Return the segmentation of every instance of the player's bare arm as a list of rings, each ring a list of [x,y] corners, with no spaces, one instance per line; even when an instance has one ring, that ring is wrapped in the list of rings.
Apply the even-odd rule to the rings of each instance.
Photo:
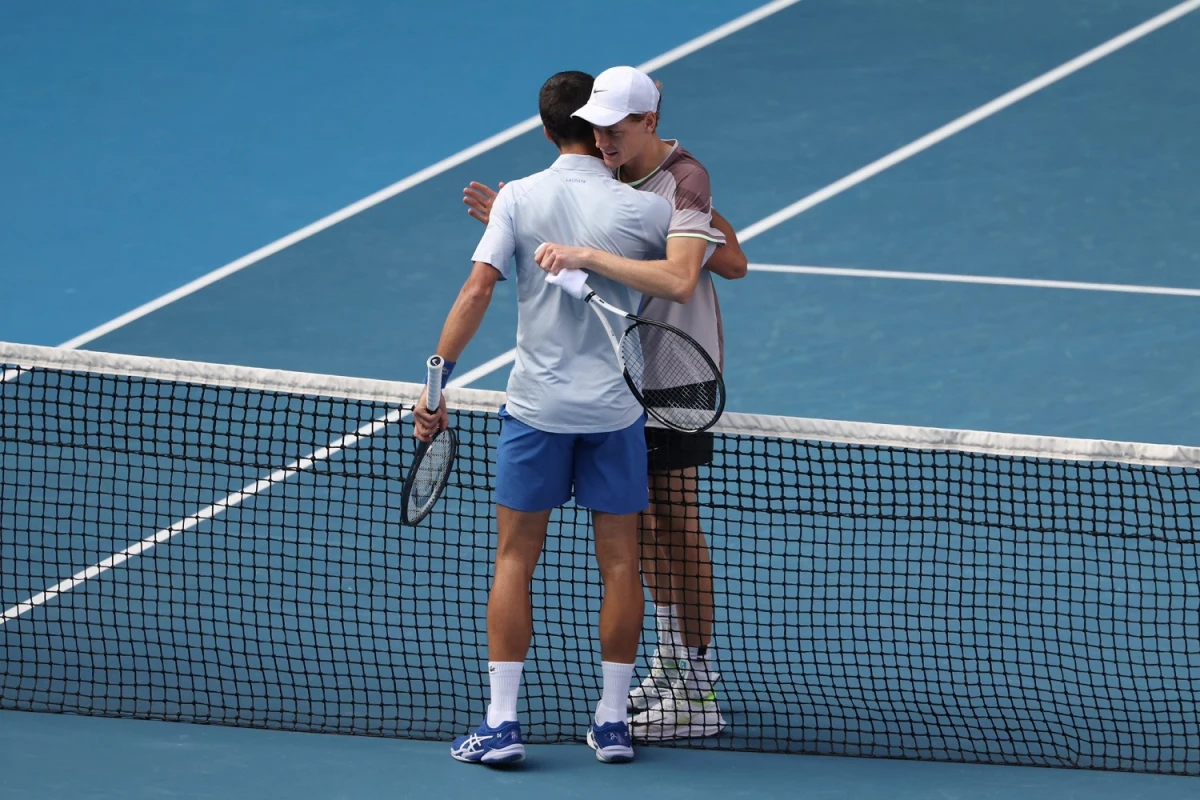
[[[697,237],[672,237],[667,240],[666,259],[646,261],[631,259],[598,250],[547,243],[534,258],[543,269],[552,274],[557,274],[565,269],[587,270],[611,279],[645,294],[686,304],[691,298],[697,284],[708,241]]]
[[[447,361],[456,363],[479,328],[489,306],[499,274],[491,265],[480,262],[476,262],[446,318],[438,344],[437,352]],[[413,418],[417,438],[423,441],[431,441],[434,436],[449,424],[444,395],[439,410],[433,412],[427,411],[424,390],[414,408]]]
[[[748,261],[741,248],[732,225],[717,212],[714,208],[711,213],[712,217],[712,225],[724,235],[727,244],[718,247],[705,265],[707,269],[723,278],[731,280],[743,278],[748,272]]]

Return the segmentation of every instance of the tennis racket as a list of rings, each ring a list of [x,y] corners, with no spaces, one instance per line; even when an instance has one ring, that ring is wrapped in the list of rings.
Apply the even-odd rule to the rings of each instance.
[[[457,451],[457,436],[453,428],[447,427],[430,442],[419,441],[416,449],[415,460],[405,480],[401,498],[403,523],[416,526],[429,514],[447,485]],[[440,407],[443,370],[443,359],[435,354],[427,360],[427,392],[426,405],[429,411],[435,411]]]
[[[546,279],[589,305],[601,321],[612,343],[627,384],[638,401],[650,416],[674,430],[692,433],[705,431],[717,422],[724,411],[725,387],[722,374],[709,354],[688,334],[666,323],[641,317],[614,306],[602,299],[586,284],[587,273],[575,270],[565,270],[556,276],[547,273]],[[631,322],[618,339],[605,314],[612,314]]]

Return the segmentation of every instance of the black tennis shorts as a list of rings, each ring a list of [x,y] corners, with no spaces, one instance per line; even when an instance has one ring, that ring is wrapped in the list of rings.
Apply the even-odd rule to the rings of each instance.
[[[650,473],[680,470],[691,467],[697,467],[711,463],[714,455],[714,436],[711,432],[693,433],[686,433],[670,429],[647,425],[644,430],[648,451],[648,464]]]
[[[648,454],[649,471],[653,473],[678,470],[710,464],[714,456],[714,434],[707,431],[699,433],[686,433],[662,427],[646,425],[645,432]],[[707,382],[682,388],[690,389],[689,396],[694,399],[698,408],[711,408],[716,399],[716,382]],[[645,394],[648,403],[653,406],[655,390],[647,390]],[[672,393],[672,402],[678,403],[680,398],[677,388]]]

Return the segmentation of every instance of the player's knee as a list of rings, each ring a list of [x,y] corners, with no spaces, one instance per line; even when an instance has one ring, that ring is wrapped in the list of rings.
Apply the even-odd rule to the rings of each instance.
[[[637,549],[623,550],[607,553],[603,559],[598,559],[598,565],[602,580],[606,585],[612,582],[618,583],[634,580],[640,581],[641,554]]]
[[[647,543],[664,548],[706,546],[707,542],[704,533],[700,527],[698,518],[694,519],[673,517],[670,524],[658,524],[650,531],[645,539]]]
[[[508,547],[498,547],[495,559],[495,571],[498,576],[503,573],[505,576],[526,581],[531,581],[535,571],[540,551],[530,553],[527,548],[510,546]]]

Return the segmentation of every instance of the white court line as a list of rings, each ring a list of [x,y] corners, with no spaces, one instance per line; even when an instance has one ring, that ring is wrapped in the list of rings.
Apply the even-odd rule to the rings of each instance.
[[[341,436],[325,447],[317,449],[305,457],[298,459],[187,517],[153,534],[58,583],[46,590],[5,610],[0,617],[0,626],[22,615],[93,578],[195,527],[201,522],[212,518],[229,509],[237,507],[247,499],[305,470],[387,427],[401,420],[403,415],[398,409],[380,418],[365,424],[352,434]]]
[[[74,349],[226,277],[487,151],[536,128],[541,119],[535,116],[409,177],[150,302],[64,343],[59,347]],[[355,433],[341,437],[263,478],[87,568],[24,601],[4,610],[0,617],[0,627],[89,580],[231,508],[350,446],[405,417],[400,412],[394,411],[359,428]],[[699,50],[800,1],[796,0],[775,0],[657,57],[640,66],[643,71],[651,72]],[[448,387],[464,386],[511,363],[516,350],[501,355],[450,381]],[[19,369],[3,375],[5,381],[21,373]]]
[[[265,246],[65,342],[60,347],[71,349],[79,347],[223,279],[430,179],[537,128],[542,123],[536,115],[432,165]],[[639,69],[648,73],[668,65],[801,1],[797,0],[774,0],[640,65]]]
[[[227,510],[238,507],[246,500],[269,489],[273,485],[287,480],[298,473],[308,470],[318,462],[325,460],[390,426],[408,418],[412,412],[393,410],[387,414],[364,424],[352,434],[343,435],[330,443],[221,499],[120,551],[0,613],[0,626],[22,615],[93,578],[195,527],[201,522],[215,517]],[[463,386],[499,368],[490,361],[473,370],[465,373],[447,383],[448,388]]]
[[[829,186],[750,226],[738,234],[740,242],[745,242],[787,220],[829,199],[866,180],[1001,110],[1133,42],[1200,7],[1200,0],[1188,0],[1074,59],[987,104],[882,158]],[[143,540],[130,548],[78,573],[73,577],[22,603],[5,610],[0,617],[0,625],[29,611],[62,593],[136,555],[194,526],[202,519],[206,519],[225,509],[238,505],[248,497],[266,489],[274,482],[285,480],[296,472],[303,463],[320,460],[317,456],[323,452],[326,458],[340,448],[338,444],[344,440],[357,441],[360,432],[369,429],[371,433],[379,429],[372,426],[385,424],[386,417],[361,427],[355,434],[336,441],[327,448],[323,448],[251,485],[242,491],[223,499],[192,516]],[[465,379],[476,380],[501,368],[515,359],[515,349],[495,358],[455,380],[449,385],[464,385]],[[160,305],[147,304],[139,315],[140,308],[113,321],[111,330],[202,287],[198,286],[175,297],[168,294]],[[314,230],[304,229],[292,235],[300,237],[290,241],[285,237],[276,252],[325,228],[313,228],[326,221],[322,220],[310,227]],[[267,250],[275,245],[271,245],[245,258],[255,258],[233,269],[226,267],[229,271],[212,279],[211,283],[270,254]],[[746,16],[751,16],[767,9],[772,9],[742,26],[747,25],[798,1],[780,2],[769,4]],[[457,164],[462,161],[450,163],[456,156],[428,169],[437,170],[415,181],[413,185]],[[68,343],[64,343],[63,347],[74,347],[89,340],[92,331]],[[475,155],[508,140],[494,137],[475,147],[481,147],[487,143],[496,140],[491,146],[478,151]],[[498,135],[513,138],[521,132],[512,133],[515,128]],[[324,227],[334,224],[345,217],[327,223]],[[729,24],[734,25],[747,17],[742,17]],[[740,28],[731,28],[724,36],[734,32]],[[386,198],[382,196],[369,205],[375,204]],[[218,269],[212,276],[223,271]],[[413,179],[423,174],[418,172]],[[405,186],[395,193],[410,187]],[[189,288],[185,286],[176,292]],[[92,338],[103,334],[98,332]],[[462,158],[463,162],[471,156]],[[690,43],[679,50],[689,47]],[[270,480],[278,476],[277,481]],[[667,54],[659,58],[666,58]]]
[[[951,122],[738,232],[739,243],[744,243],[788,220],[840,194],[1002,110],[1133,42],[1199,8],[1200,0],[1188,0],[1100,45]],[[515,348],[487,362],[499,369],[515,361]],[[485,376],[487,372],[476,375],[476,379]],[[1183,294],[1191,290],[1178,290]]]
[[[936,273],[792,265],[749,264],[750,271],[862,278],[880,278],[884,279],[1045,288],[1138,294],[1200,297],[1200,289],[1172,287],[1065,281],[1056,280]]]
[[[809,196],[751,225],[738,235],[738,239],[749,239],[845,191],[922,152],[1021,100],[1112,54],[1200,7],[1200,0],[1188,0],[1117,36],[1015,89],[908,144]]]
[[[738,234],[740,239],[748,239],[758,235],[906,160],[917,154],[1049,86],[1178,19],[1200,7],[1200,0],[1187,0],[1038,77],[841,179],[752,225]]]

